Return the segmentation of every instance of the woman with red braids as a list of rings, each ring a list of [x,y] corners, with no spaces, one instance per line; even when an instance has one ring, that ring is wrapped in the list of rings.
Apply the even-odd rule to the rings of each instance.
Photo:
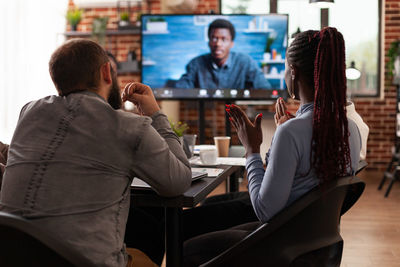
[[[233,125],[236,129],[240,140],[246,149],[247,160],[246,165],[248,173],[250,198],[257,217],[262,221],[267,221],[280,210],[316,186],[330,180],[353,174],[358,166],[361,143],[360,135],[356,124],[346,118],[346,99],[345,48],[342,34],[334,28],[327,27],[320,31],[308,31],[298,34],[288,49],[285,64],[285,80],[290,97],[300,101],[300,106],[294,118],[287,114],[283,100],[279,99],[277,105],[275,119],[278,126],[274,136],[266,163],[268,168],[264,171],[259,151],[262,138],[259,116],[252,124],[242,110],[236,106],[232,106],[228,111]]]
[[[256,118],[253,124],[244,113],[237,105],[231,105],[226,108],[232,124],[236,130],[239,138],[246,150],[246,167],[248,175],[248,185],[251,202],[256,215],[261,222],[267,222],[282,209],[315,187],[327,181],[340,177],[354,174],[358,165],[361,146],[361,138],[356,124],[346,118],[346,97],[345,52],[343,36],[334,28],[327,27],[320,31],[307,31],[298,34],[288,49],[286,56],[285,69],[285,80],[289,94],[292,98],[300,101],[300,106],[295,116],[288,114],[283,100],[279,99],[276,106],[275,120],[278,126],[266,158],[266,169],[264,170],[260,152],[260,146],[262,142],[261,119],[261,113]],[[202,235],[194,238],[185,243],[185,266],[194,266],[211,258],[232,244],[242,238],[253,228],[257,227],[259,223],[241,225],[225,230]],[[204,247],[209,249],[208,253],[200,252]]]

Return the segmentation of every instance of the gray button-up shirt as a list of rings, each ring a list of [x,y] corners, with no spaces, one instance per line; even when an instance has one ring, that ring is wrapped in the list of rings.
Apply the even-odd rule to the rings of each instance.
[[[159,111],[150,118],[112,109],[104,99],[92,92],[84,91],[63,97],[51,96],[29,103],[22,109],[19,121],[10,145],[8,162],[3,179],[0,202],[1,210],[21,215],[76,249],[99,266],[126,266],[126,258],[124,243],[124,236],[130,201],[130,185],[134,176],[139,177],[152,186],[162,196],[173,196],[181,194],[189,188],[191,181],[191,169],[178,138],[172,131],[165,115]]]
[[[226,63],[222,67],[218,67],[213,61],[211,54],[207,54],[196,57],[189,62],[186,67],[186,72],[175,85],[176,88],[183,88],[222,89],[270,89],[271,87],[257,63],[249,56],[241,53],[231,52],[230,53]]]

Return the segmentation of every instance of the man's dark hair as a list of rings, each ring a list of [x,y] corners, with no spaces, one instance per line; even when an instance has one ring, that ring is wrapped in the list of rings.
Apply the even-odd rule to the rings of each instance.
[[[228,29],[230,32],[232,41],[234,40],[235,36],[235,29],[231,22],[227,20],[223,19],[216,19],[209,25],[208,32],[208,37],[211,38],[211,36],[212,30],[221,28],[226,29]]]
[[[49,62],[49,69],[50,75],[60,95],[66,95],[73,92],[91,89],[95,89],[98,87],[100,78],[100,69],[103,64],[110,61],[106,53],[102,47],[93,41],[82,39],[74,39],[67,42],[61,46],[53,53]]]

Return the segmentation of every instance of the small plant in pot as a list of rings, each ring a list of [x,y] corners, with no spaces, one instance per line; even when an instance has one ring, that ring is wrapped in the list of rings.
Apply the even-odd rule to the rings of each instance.
[[[92,27],[92,38],[96,41],[101,45],[103,46],[105,45],[106,29],[107,29],[108,17],[98,17],[93,20]]]
[[[70,9],[67,11],[66,18],[71,27],[72,32],[73,31],[76,31],[77,27],[77,26],[81,20],[82,19],[82,15],[83,11],[81,9],[75,8],[74,9]]]
[[[136,24],[135,22],[136,26],[141,26],[141,19],[142,13],[140,12],[139,11],[136,15]]]
[[[196,135],[187,135],[185,134],[186,132],[189,128],[189,126],[185,123],[180,122],[176,123],[172,122],[169,118],[169,122],[172,129],[179,138],[182,147],[187,157],[187,158],[191,158],[193,156],[194,146],[196,141]]]
[[[188,125],[185,123],[180,122],[176,123],[175,123],[170,120],[169,121],[171,128],[175,133],[181,140],[181,136],[182,138],[184,134],[189,128]]]
[[[155,17],[149,19],[146,24],[146,30],[150,32],[163,32],[167,31],[167,24],[166,20],[162,17]]]
[[[130,17],[128,12],[122,12],[120,16],[119,26],[124,27],[128,26],[129,25],[129,21]]]

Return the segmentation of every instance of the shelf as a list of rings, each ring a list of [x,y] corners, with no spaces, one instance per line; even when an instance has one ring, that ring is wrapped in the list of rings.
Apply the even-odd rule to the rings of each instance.
[[[275,31],[271,29],[270,29],[246,29],[245,28],[244,33],[270,33]]]
[[[154,34],[167,34],[171,33],[167,30],[154,30],[150,31],[146,30],[147,31],[143,31],[142,33],[147,35]]]
[[[143,66],[151,66],[156,65],[156,62],[152,60],[143,60],[142,63]]]
[[[284,79],[284,74],[264,74],[264,77],[268,79]]]
[[[270,64],[280,64],[285,63],[285,59],[276,59],[272,60],[266,60],[268,61],[262,60],[261,63]]]
[[[140,34],[141,31],[140,28],[136,28],[138,29],[120,30],[107,30],[106,32],[106,36],[110,36],[127,35],[136,35]],[[64,35],[67,37],[87,37],[92,35],[92,33],[90,32],[72,31],[67,31],[69,32],[64,32]]]

